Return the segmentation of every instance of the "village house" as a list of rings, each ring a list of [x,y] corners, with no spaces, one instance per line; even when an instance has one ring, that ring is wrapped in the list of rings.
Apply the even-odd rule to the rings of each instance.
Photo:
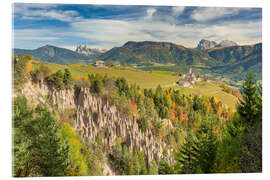
[[[120,66],[120,61],[119,63],[118,61],[114,63],[114,66]]]
[[[101,67],[105,67],[105,62],[100,60],[96,61],[96,63],[95,61],[94,66]]]
[[[190,66],[189,71],[189,73],[187,74],[181,74],[181,78],[180,80],[176,82],[179,86],[185,87],[189,87],[190,88],[194,85],[195,85],[196,80],[197,81],[200,81],[201,79],[199,75],[198,74],[197,78],[194,72],[192,72],[192,68]]]

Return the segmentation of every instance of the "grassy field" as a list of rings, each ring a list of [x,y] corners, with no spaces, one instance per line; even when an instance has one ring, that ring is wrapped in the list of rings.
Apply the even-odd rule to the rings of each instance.
[[[144,71],[128,67],[115,67],[111,68],[103,67],[95,67],[91,65],[78,63],[79,64],[62,65],[51,63],[44,63],[53,71],[51,72],[55,72],[58,70],[63,70],[66,68],[68,68],[74,78],[78,77],[82,77],[92,73],[98,73],[103,75],[107,74],[110,77],[123,77],[127,79],[131,83],[135,83],[139,85],[144,88],[156,88],[159,83],[162,87],[167,88],[171,87],[180,90],[183,94],[190,95],[188,94],[196,95],[194,94],[201,95],[205,95],[210,97],[214,96],[228,106],[234,109],[237,102],[238,101],[236,97],[223,91],[219,86],[212,83],[203,82],[197,82],[194,88],[181,87],[173,84],[179,79],[178,76],[174,76],[172,72],[164,71],[154,71],[150,72],[148,71]]]
[[[78,64],[62,65],[51,63],[45,63],[52,71],[53,72],[67,68],[69,69],[73,77],[83,76],[87,76],[89,74],[94,73],[98,73],[103,75],[107,74],[110,77],[123,77],[127,79],[130,83],[135,83],[139,85],[144,88],[153,88],[157,87],[157,85],[165,86],[165,87],[173,85],[173,83],[179,79],[177,76],[172,76],[170,72],[166,74],[167,73],[152,73],[144,71],[131,68],[126,68],[116,67],[112,68],[102,67],[95,67],[91,65],[87,64]]]
[[[224,92],[221,87],[212,83],[201,81],[202,82],[197,82],[194,88],[181,87],[177,85],[173,86],[173,88],[180,90],[180,92],[187,95],[191,94],[196,95],[194,94],[201,95],[205,95],[209,97],[215,96],[220,101],[233,109],[235,109],[235,106],[238,101],[237,97],[236,97],[231,94]]]

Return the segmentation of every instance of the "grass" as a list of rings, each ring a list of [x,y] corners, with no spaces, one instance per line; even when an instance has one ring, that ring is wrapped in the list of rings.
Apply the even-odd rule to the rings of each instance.
[[[190,94],[195,95],[205,95],[209,97],[210,97],[214,96],[224,104],[233,109],[237,108],[236,107],[236,104],[238,101],[237,97],[236,97],[231,94],[224,92],[221,87],[212,83],[201,81],[202,82],[197,82],[194,88],[181,87],[176,85],[171,87],[179,90],[182,93],[188,95]]]
[[[150,73],[145,71],[129,68],[113,67],[115,68],[99,67],[95,67],[89,64],[85,64],[79,63],[67,65],[61,65],[53,63],[44,63],[53,71],[51,72],[55,72],[59,70],[63,70],[67,67],[69,69],[73,77],[79,77],[86,76],[89,74],[94,73],[94,74],[98,73],[102,75],[106,74],[110,77],[122,77],[126,78],[128,82],[133,83],[135,83],[144,88],[156,88],[159,84],[162,86],[169,86],[173,85],[173,83],[179,79],[177,76],[173,76],[168,73]]]
[[[175,72],[165,71],[146,71],[153,74],[166,75],[171,75],[172,76],[176,74]]]
[[[195,95],[195,94],[200,95],[205,95],[209,97],[215,96],[218,99],[223,103],[230,107],[234,109],[237,102],[238,101],[236,97],[230,94],[223,91],[218,85],[211,83],[200,81],[202,82],[197,82],[194,88],[188,88],[179,86],[174,84],[179,78],[173,75],[173,72],[163,71],[152,71],[152,73],[128,67],[115,67],[111,68],[101,67],[95,67],[89,64],[85,64],[79,63],[67,65],[61,65],[53,63],[44,63],[53,71],[51,72],[55,72],[58,70],[64,70],[65,68],[69,69],[73,77],[82,77],[92,73],[96,74],[97,73],[104,75],[106,74],[110,77],[122,77],[126,78],[129,83],[135,83],[139,85],[144,88],[156,88],[159,83],[162,87],[167,88],[172,87],[172,88],[180,90],[181,93],[188,95],[190,94]]]

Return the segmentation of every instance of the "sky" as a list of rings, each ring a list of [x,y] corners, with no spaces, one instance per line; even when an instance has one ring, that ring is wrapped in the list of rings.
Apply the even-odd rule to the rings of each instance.
[[[192,48],[196,47],[198,43],[201,39],[213,40],[217,42],[224,40],[230,40],[234,41],[240,45],[254,44],[262,41],[262,8],[234,8],[212,7],[194,7],[190,6],[186,7],[176,6],[124,6],[114,5],[52,4],[41,4],[15,3],[13,6],[13,48],[34,49],[48,44],[74,50],[78,44],[85,44],[91,47],[108,49],[121,46],[128,41],[157,41],[170,42]]]

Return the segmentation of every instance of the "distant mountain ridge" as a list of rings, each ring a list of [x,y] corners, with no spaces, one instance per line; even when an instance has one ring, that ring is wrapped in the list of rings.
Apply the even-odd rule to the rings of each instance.
[[[121,47],[115,47],[99,56],[98,58],[105,61],[119,61],[122,65],[137,64],[150,63],[154,62],[164,64],[169,63],[191,65],[197,64],[216,65],[216,61],[208,56],[207,52],[202,51],[193,49],[187,48],[183,46],[175,44],[168,42],[163,42],[143,41],[141,42],[129,41]]]
[[[221,74],[230,74],[235,77],[238,75],[242,76],[246,72],[250,71],[255,72],[257,76],[261,77],[262,73],[262,42],[254,45],[248,45],[240,46],[228,41],[222,41],[220,44],[210,43],[205,40],[202,44],[206,44],[207,49],[199,50],[197,49],[187,48],[183,46],[168,42],[140,41],[142,42],[129,41],[120,47],[115,47],[104,53],[93,55],[87,55],[63,48],[48,45],[32,50],[16,49],[12,50],[15,55],[24,54],[29,54],[35,57],[39,57],[41,61],[52,62],[60,64],[66,64],[82,62],[88,63],[97,60],[120,62],[123,66],[136,65],[141,65],[157,63],[164,64],[175,64],[178,66],[191,66],[202,67]],[[80,47],[83,49],[84,45]]]
[[[88,61],[90,58],[87,56],[68,49],[58,47],[50,45],[46,45],[39,48],[32,50],[20,49],[16,49],[18,48],[13,49],[13,54],[16,55],[22,54],[26,55],[27,54],[40,58],[41,61],[50,62],[61,64],[65,64],[76,63],[82,61]]]
[[[238,46],[238,44],[233,41],[228,40],[224,40],[219,43],[217,43],[217,42],[204,39],[202,39],[198,44],[196,48],[195,49],[201,50],[205,50],[218,47],[223,47]]]
[[[223,41],[220,45],[216,44],[217,47],[213,47],[209,49],[199,50],[195,49],[187,48],[183,46],[167,42],[159,42],[145,41],[139,42],[129,41],[120,47],[116,47],[104,53],[97,58],[106,61],[119,61],[122,65],[143,64],[155,63],[166,64],[170,63],[179,66],[192,66],[201,67],[209,69],[214,72],[222,74],[231,74],[232,77],[243,76],[246,72],[250,71],[254,72],[261,80],[262,70],[262,42],[254,45],[248,45],[240,46],[228,41]],[[213,46],[210,42],[209,47]]]
[[[77,46],[75,52],[86,55],[87,56],[97,56],[107,51],[106,49],[95,48],[91,48],[86,45],[81,44]]]

